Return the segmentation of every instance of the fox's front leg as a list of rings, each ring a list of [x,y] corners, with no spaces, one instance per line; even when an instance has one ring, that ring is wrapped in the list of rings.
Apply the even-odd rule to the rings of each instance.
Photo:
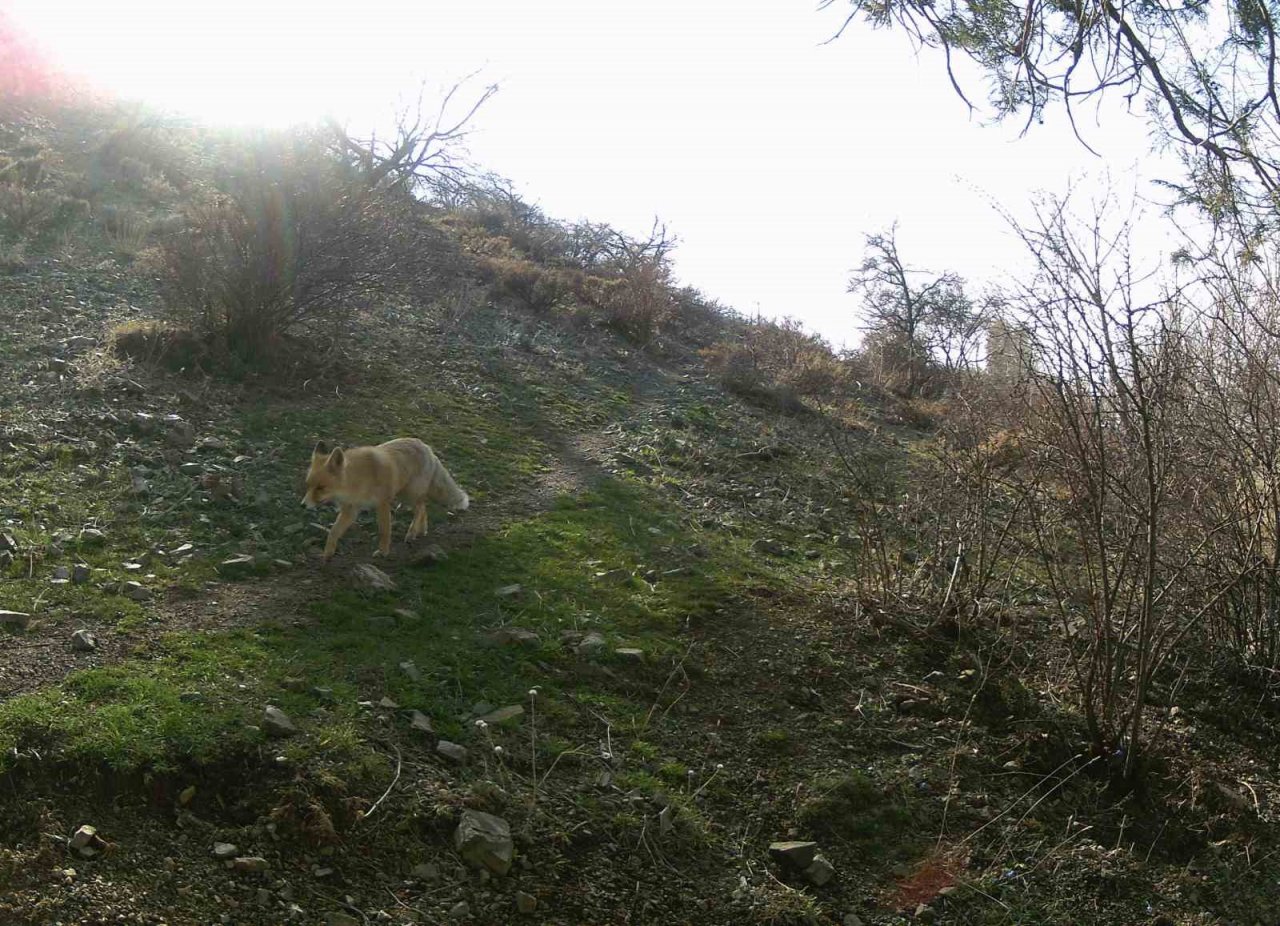
[[[359,510],[353,506],[342,505],[338,517],[328,534],[327,540],[324,550],[324,558],[327,562],[335,555],[337,543],[354,522]]]
[[[379,503],[377,510],[377,515],[380,537],[379,547],[375,555],[387,556],[390,552],[392,525],[392,513],[390,500]]]

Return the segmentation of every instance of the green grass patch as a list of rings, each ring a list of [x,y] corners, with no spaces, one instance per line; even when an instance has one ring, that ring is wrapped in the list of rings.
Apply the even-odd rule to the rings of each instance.
[[[728,548],[708,557],[702,569],[651,585],[601,582],[591,561],[613,564],[658,563],[678,553],[670,511],[634,486],[607,481],[596,490],[480,540],[430,567],[401,567],[397,592],[370,594],[348,587],[317,603],[307,627],[280,621],[250,631],[168,635],[147,658],[74,674],[59,687],[0,704],[0,753],[53,750],[57,756],[122,769],[211,761],[217,753],[264,742],[256,726],[266,702],[284,708],[309,734],[287,744],[294,753],[357,752],[368,711],[357,703],[387,697],[431,716],[442,735],[469,742],[476,734],[467,719],[476,703],[529,705],[528,689],[538,685],[538,729],[566,747],[576,713],[536,661],[549,659],[564,666],[571,685],[577,655],[556,645],[561,629],[598,629],[610,639],[640,644],[653,659],[678,652],[675,632],[688,615],[713,609],[734,593],[745,563]],[[543,648],[534,651],[490,644],[485,630],[507,623],[528,627],[543,636]],[[597,691],[595,701],[607,710],[639,718],[646,706],[612,692]],[[672,765],[661,773],[674,785],[684,781],[684,767]],[[500,598],[494,591],[512,583],[524,589],[513,598]],[[332,688],[332,703],[310,689]]]

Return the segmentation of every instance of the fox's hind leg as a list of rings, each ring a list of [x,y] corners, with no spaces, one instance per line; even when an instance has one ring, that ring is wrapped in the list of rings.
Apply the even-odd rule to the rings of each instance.
[[[405,541],[407,542],[425,533],[427,520],[426,500],[420,500],[415,503],[414,516],[405,536]]]

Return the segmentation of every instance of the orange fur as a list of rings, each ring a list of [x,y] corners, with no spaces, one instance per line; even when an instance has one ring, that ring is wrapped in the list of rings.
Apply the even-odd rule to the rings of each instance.
[[[431,449],[423,442],[414,438],[399,438],[377,446],[329,450],[321,443],[313,450],[303,502],[309,509],[331,501],[339,507],[338,519],[330,530],[324,551],[326,561],[333,556],[338,542],[363,509],[373,508],[377,512],[380,540],[376,555],[388,555],[390,551],[393,504],[398,497],[414,505],[415,515],[405,535],[405,542],[425,534],[427,527],[427,501],[434,500],[455,511],[469,507],[469,497],[456,483]]]

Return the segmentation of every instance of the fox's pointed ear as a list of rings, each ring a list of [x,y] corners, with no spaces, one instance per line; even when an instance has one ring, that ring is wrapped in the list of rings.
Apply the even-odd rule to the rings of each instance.
[[[326,442],[322,441],[318,441],[313,450],[313,456],[323,456],[329,454],[329,448]]]
[[[329,456],[327,465],[330,469],[335,471],[339,469],[343,466],[345,459],[344,451],[340,448],[335,448]]]

